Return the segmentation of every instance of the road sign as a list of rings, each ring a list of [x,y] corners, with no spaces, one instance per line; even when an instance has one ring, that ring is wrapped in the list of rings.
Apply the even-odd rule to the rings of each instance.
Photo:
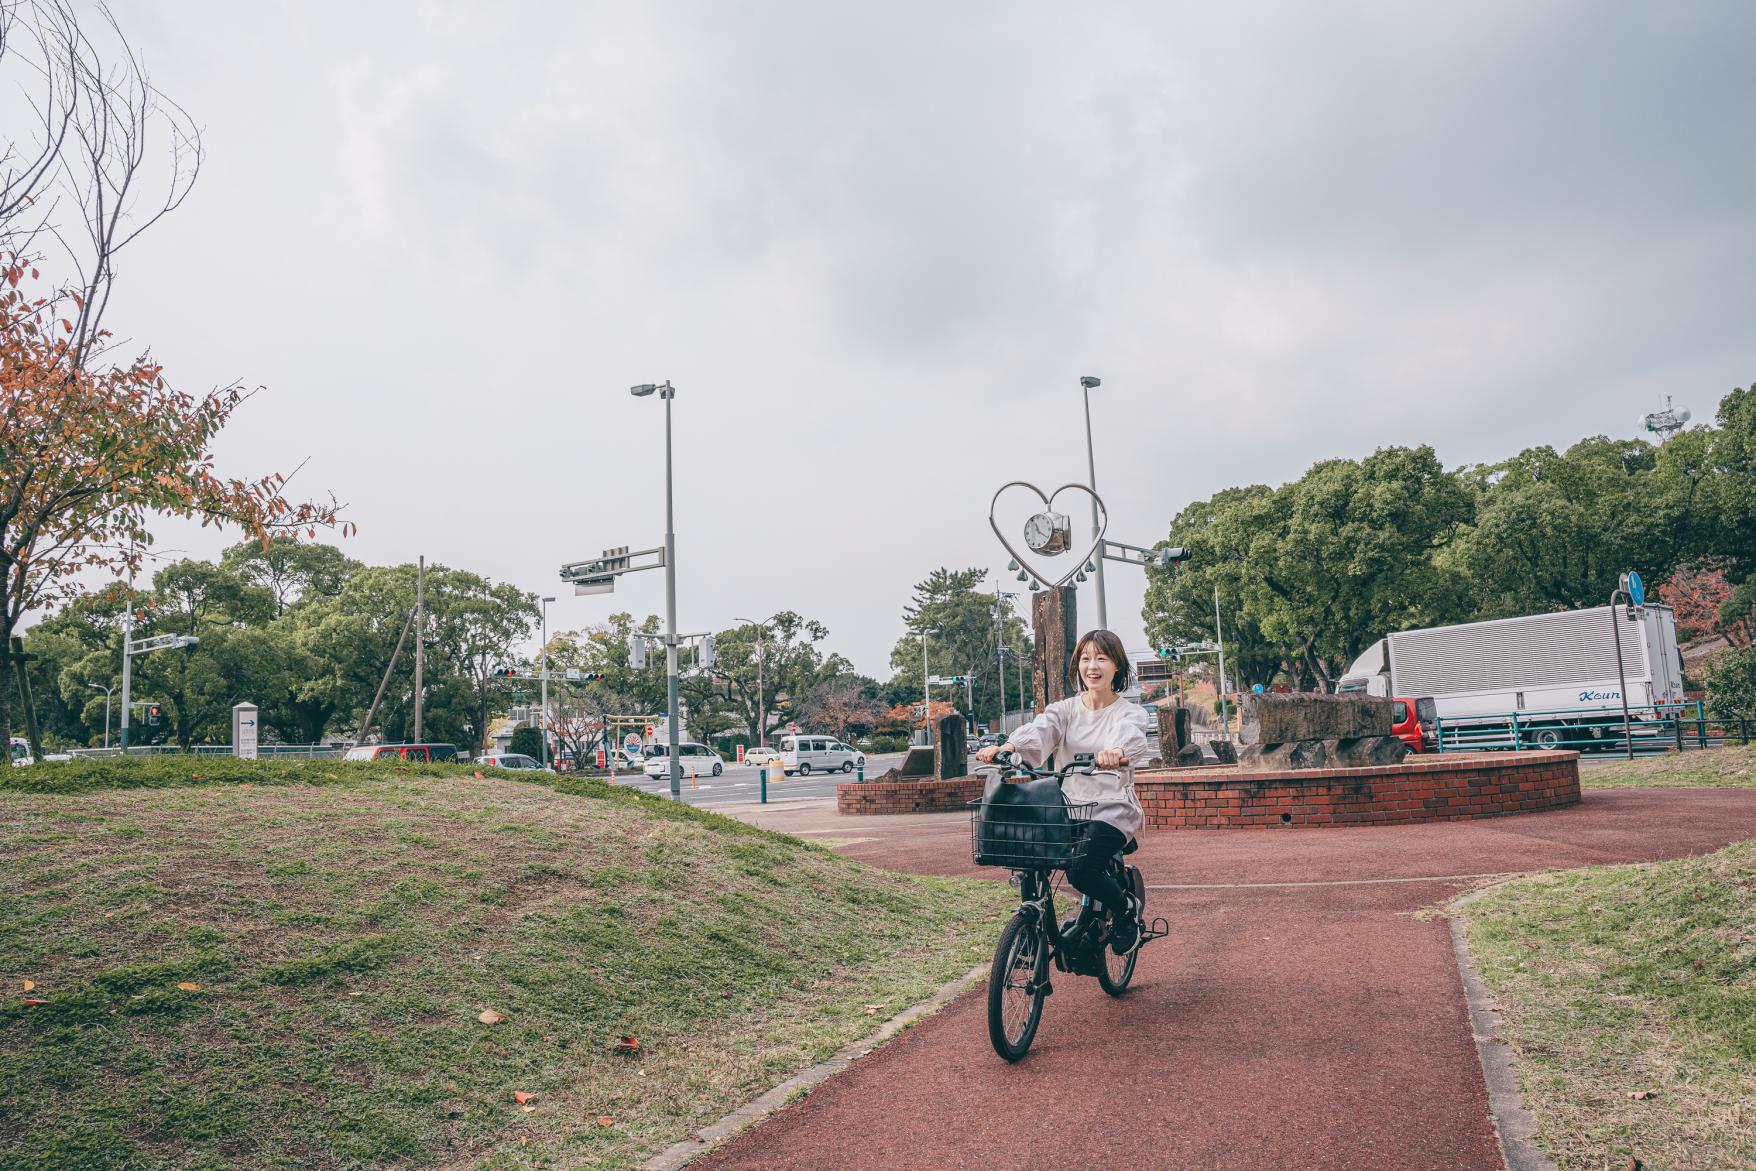
[[[1644,606],[1645,590],[1644,584],[1637,571],[1631,570],[1626,575],[1627,591],[1632,602],[1636,606]]]
[[[630,756],[638,754],[642,743],[640,737],[634,733],[630,732],[625,736],[622,746],[625,753]]]
[[[256,759],[258,755],[258,706],[246,702],[235,705],[233,711],[233,751],[235,756],[242,759]]]
[[[797,734],[799,730],[797,723],[795,722],[789,724],[789,733]]]

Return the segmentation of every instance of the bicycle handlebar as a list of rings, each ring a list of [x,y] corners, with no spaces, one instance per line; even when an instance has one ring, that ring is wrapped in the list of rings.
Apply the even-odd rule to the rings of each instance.
[[[1028,764],[1014,752],[1003,751],[997,754],[989,767],[998,765],[1038,779],[1053,779],[1059,782],[1074,773],[1090,775],[1100,772],[1117,772],[1113,769],[1099,769],[1092,757],[1082,754],[1075,757],[1073,761],[1057,770],[1040,769]]]

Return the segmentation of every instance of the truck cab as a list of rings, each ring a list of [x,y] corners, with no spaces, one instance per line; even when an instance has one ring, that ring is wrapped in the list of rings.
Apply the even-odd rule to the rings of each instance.
[[[1393,709],[1393,722],[1392,735],[1402,740],[1412,753],[1432,752],[1436,746],[1437,711],[1434,700],[1429,697],[1414,698],[1396,697],[1392,699]]]

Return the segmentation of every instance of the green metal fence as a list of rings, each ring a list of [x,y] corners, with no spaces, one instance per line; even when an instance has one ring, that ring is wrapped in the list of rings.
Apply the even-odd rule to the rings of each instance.
[[[1435,721],[1435,747],[1438,752],[1539,749],[1645,754],[1711,748],[1728,743],[1750,744],[1753,720],[1709,715],[1700,701],[1677,705],[1631,705],[1626,723],[1621,709],[1569,709],[1517,712]]]

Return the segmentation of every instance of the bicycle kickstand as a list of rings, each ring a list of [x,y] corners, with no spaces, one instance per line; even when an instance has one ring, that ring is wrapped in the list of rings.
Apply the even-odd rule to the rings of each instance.
[[[1169,932],[1168,920],[1162,917],[1156,917],[1151,922],[1150,929],[1141,932],[1139,941],[1142,945],[1147,942],[1167,936]]]

